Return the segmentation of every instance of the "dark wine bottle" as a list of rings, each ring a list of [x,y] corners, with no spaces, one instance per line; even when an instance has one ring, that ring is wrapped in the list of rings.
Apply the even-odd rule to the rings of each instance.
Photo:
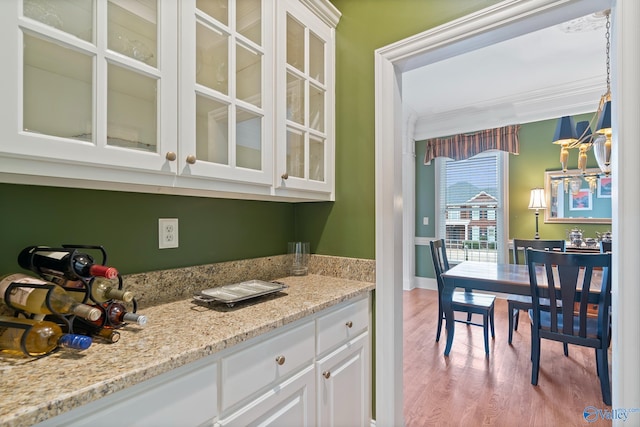
[[[33,271],[38,274],[51,275],[72,280],[85,279],[93,277],[105,277],[111,279],[118,277],[118,272],[115,268],[101,265],[95,263],[93,257],[85,253],[78,252],[74,249],[60,248],[53,249],[44,247],[35,246],[31,246],[22,250],[18,257],[18,264],[23,268]]]
[[[94,306],[100,309],[102,314],[99,319],[92,321],[96,326],[107,328],[119,327],[126,323],[134,323],[141,326],[145,325],[147,321],[147,317],[141,314],[127,311],[126,307],[122,304],[117,302],[109,302]]]

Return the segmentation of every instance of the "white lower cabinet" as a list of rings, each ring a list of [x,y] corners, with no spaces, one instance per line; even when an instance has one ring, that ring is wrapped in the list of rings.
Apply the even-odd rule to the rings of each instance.
[[[369,392],[370,377],[369,348],[369,334],[366,332],[345,344],[316,363],[317,393],[317,426],[344,427],[353,427],[370,425],[370,405],[371,396]]]
[[[369,425],[371,421],[370,342],[370,299],[365,295],[343,303],[254,338],[218,353],[176,369],[43,422],[37,427],[66,426],[110,426],[116,418],[120,424],[139,427],[263,426],[292,427],[319,426],[352,427]]]

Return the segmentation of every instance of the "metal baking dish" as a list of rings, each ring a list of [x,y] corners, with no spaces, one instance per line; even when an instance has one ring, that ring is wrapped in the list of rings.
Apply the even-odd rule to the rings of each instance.
[[[221,302],[232,308],[235,303],[249,299],[273,293],[279,292],[288,287],[288,286],[280,282],[270,282],[258,280],[251,280],[243,282],[203,290],[198,294],[194,296],[194,299],[200,302],[210,303],[213,302]]]

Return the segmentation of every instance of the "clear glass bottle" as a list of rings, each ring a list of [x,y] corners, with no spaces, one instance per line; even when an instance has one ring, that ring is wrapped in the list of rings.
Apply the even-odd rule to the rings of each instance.
[[[90,336],[63,333],[59,325],[49,321],[20,318],[15,318],[4,316],[0,316],[0,350],[12,354],[32,356],[41,356],[50,353],[59,347],[80,350],[84,350],[90,347],[92,340]]]
[[[91,295],[93,300],[98,303],[102,303],[111,300],[119,300],[125,302],[130,302],[133,300],[134,296],[132,292],[119,289],[119,284],[103,278],[95,278],[91,284]]]
[[[36,314],[74,314],[92,321],[99,319],[101,315],[101,311],[95,307],[86,304],[80,303],[66,292],[61,286],[36,278],[20,273],[0,277],[0,299],[12,308],[22,310],[29,313]],[[7,291],[12,283],[18,284],[8,292]]]

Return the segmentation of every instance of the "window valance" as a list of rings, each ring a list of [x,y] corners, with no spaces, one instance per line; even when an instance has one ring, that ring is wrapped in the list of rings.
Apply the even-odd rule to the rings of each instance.
[[[427,164],[436,157],[446,157],[456,160],[460,160],[467,159],[482,152],[490,150],[499,150],[514,154],[519,154],[519,148],[518,133],[521,125],[509,125],[509,126],[450,136],[442,138],[434,138],[426,141],[426,150],[424,163]]]

